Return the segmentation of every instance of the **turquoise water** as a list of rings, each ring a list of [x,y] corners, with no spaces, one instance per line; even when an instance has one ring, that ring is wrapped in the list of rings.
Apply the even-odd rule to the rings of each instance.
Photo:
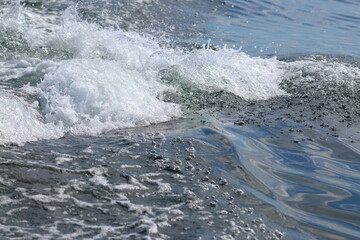
[[[204,1],[144,0],[130,1],[48,1],[0,1],[0,239],[357,239],[360,234],[360,66],[359,62],[360,52],[360,3],[351,0],[281,1]]]

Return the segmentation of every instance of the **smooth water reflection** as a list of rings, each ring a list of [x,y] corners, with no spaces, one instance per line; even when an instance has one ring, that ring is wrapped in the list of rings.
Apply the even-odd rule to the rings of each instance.
[[[330,137],[321,141],[320,136],[324,133],[318,132],[320,138],[308,140],[296,141],[296,135],[280,133],[279,129],[274,128],[244,127],[238,128],[232,127],[224,127],[225,133],[236,149],[239,160],[249,172],[253,174],[260,182],[266,186],[273,197],[275,201],[264,200],[276,206],[281,212],[293,217],[299,221],[332,232],[350,237],[358,237],[360,232],[360,176],[359,172],[360,160],[360,153],[349,148],[339,140]],[[338,152],[345,152],[347,153],[339,156]]]
[[[298,1],[292,0],[288,1],[282,0],[271,1],[263,0],[231,0],[227,6],[218,9],[219,13],[212,22],[208,23],[206,27],[211,33],[208,35],[218,44],[226,44],[236,47],[241,47],[250,54],[257,55],[272,54],[276,55],[303,54],[310,54],[315,53],[360,56],[360,49],[358,44],[360,39],[360,18],[358,13],[360,12],[360,2],[354,0],[344,1],[332,0]]]

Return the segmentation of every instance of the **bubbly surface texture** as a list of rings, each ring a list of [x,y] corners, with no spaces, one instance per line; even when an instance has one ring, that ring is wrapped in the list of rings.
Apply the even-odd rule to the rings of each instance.
[[[27,1],[1,1],[0,8],[0,234],[6,239],[355,239],[360,233],[360,155],[360,77],[359,18],[360,6],[357,1],[273,1],[163,0],[111,1],[33,0]]]

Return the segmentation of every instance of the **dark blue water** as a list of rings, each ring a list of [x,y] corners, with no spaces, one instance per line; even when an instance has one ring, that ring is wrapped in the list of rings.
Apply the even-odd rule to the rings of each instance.
[[[276,1],[251,0],[247,1],[194,0],[182,1],[167,0],[109,1],[0,1],[0,239],[358,239],[360,235],[360,24],[360,2],[352,0]]]

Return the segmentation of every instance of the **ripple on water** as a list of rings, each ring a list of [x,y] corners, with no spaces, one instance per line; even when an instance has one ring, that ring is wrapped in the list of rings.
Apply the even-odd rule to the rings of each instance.
[[[137,136],[134,134],[85,138],[66,138],[29,144],[22,147],[7,147],[8,153],[2,153],[2,157],[12,158],[10,162],[2,158],[0,162],[1,184],[2,197],[0,199],[3,215],[0,219],[0,230],[3,236],[10,238],[16,236],[21,239],[42,237],[53,238],[63,237],[68,238],[128,238],[139,239],[156,237],[160,238],[233,237],[257,237],[262,240],[267,237],[282,238],[284,233],[291,238],[300,233],[290,224],[279,223],[280,219],[273,208],[266,206],[241,187],[238,182],[231,178],[226,169],[236,163],[236,155],[226,150],[226,142],[220,144],[225,138],[215,141],[194,135],[174,138],[172,134],[154,134],[148,133]],[[133,158],[133,153],[139,157]],[[190,153],[193,157],[188,159]]]

